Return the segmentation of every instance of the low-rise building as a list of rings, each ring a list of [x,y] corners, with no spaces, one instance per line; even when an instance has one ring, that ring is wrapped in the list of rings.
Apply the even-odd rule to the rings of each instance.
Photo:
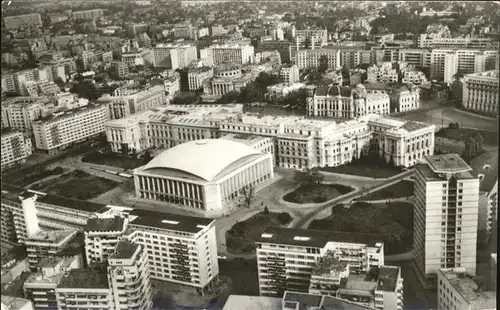
[[[399,77],[397,69],[393,68],[393,64],[390,62],[385,62],[381,66],[373,65],[367,69],[367,82],[372,83],[395,83],[399,82]]]
[[[32,123],[35,143],[35,147],[40,150],[53,154],[69,146],[83,141],[87,139],[98,135],[104,132],[104,124],[108,119],[107,106],[102,104],[96,104],[90,103],[86,106],[56,113],[52,115],[40,118]]]
[[[21,132],[15,131],[6,130],[2,130],[1,137],[1,168],[3,169],[19,163],[23,163],[27,160],[25,159],[32,154],[32,143],[30,138],[26,135]]]
[[[166,78],[163,80],[164,88],[165,93],[169,95],[170,96],[174,96],[180,92],[180,86],[181,80],[179,76],[173,76]]]
[[[279,99],[285,97],[291,93],[295,92],[301,89],[305,88],[306,85],[302,83],[295,83],[291,84],[287,83],[279,83],[281,84],[272,85],[267,87],[267,90],[266,97],[271,100]]]
[[[497,296],[495,291],[488,291],[484,284],[477,282],[473,275],[467,273],[466,268],[445,268],[437,270],[438,292],[437,296],[438,300],[438,304],[437,309],[441,310],[450,309],[496,309]]]

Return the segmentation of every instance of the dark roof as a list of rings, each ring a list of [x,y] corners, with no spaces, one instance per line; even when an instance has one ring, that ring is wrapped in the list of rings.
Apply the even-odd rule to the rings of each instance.
[[[50,204],[67,208],[72,209],[89,212],[96,212],[100,210],[105,207],[105,205],[97,203],[86,201],[73,199],[55,195],[47,194],[48,195],[38,197],[37,201],[48,204]]]
[[[1,189],[1,195],[2,199],[10,200],[11,201],[20,203],[19,196],[26,190],[23,188],[14,186],[6,184],[2,184]]]
[[[337,96],[339,95],[345,97],[350,97],[353,90],[349,87],[335,86],[328,87],[330,86],[319,86],[321,87],[317,87],[315,95],[318,96],[328,96],[326,95],[333,96]]]
[[[322,295],[315,295],[302,293],[292,292],[287,291],[284,296],[283,299],[284,302],[297,302],[299,303],[299,310],[306,310],[310,308],[311,307],[319,307],[321,303],[322,299]]]
[[[371,246],[375,246],[376,243],[382,243],[383,238],[379,235],[363,234],[353,233],[347,232],[329,231],[305,229],[284,228],[276,227],[268,227],[263,234],[267,234],[272,236],[270,238],[260,237],[255,243],[265,243],[282,244],[298,246],[323,248],[328,242],[342,242],[364,244]],[[295,240],[295,237],[305,237],[310,239],[300,241],[302,240]]]
[[[128,259],[132,258],[133,255],[138,247],[139,246],[133,243],[128,240],[121,240],[117,245],[115,251],[109,258],[112,259]]]
[[[377,290],[380,291],[394,292],[396,288],[399,272],[400,268],[399,267],[391,266],[381,266],[380,268],[377,287]]]
[[[116,216],[112,218],[92,218],[88,219],[85,227],[85,231],[107,232],[114,231],[122,231],[124,226],[125,220],[121,216]]]
[[[95,265],[89,268],[73,269],[69,271],[62,277],[61,281],[58,286],[58,288],[66,288],[89,289],[108,289],[109,287],[108,279],[107,274],[107,270],[106,266],[102,265]]]
[[[181,231],[191,233],[196,233],[205,228],[201,226],[209,226],[214,220],[212,219],[188,216],[153,211],[139,210],[137,209],[130,212],[130,216],[138,216],[129,223],[135,225],[146,226],[151,227],[155,227],[163,229]],[[164,222],[168,220],[170,222]]]
[[[425,128],[426,128],[430,125],[428,124],[412,121],[408,121],[401,127],[404,129],[410,132]]]
[[[337,298],[328,296],[324,296],[322,307],[323,310],[359,310],[376,309],[370,307],[356,304],[346,300],[344,300]]]

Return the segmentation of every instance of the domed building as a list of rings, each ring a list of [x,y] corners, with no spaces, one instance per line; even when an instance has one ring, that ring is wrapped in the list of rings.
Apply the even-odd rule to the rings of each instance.
[[[143,199],[179,204],[190,208],[194,208],[213,213],[221,212],[237,198],[241,195],[240,190],[248,185],[255,186],[273,177],[272,155],[262,153],[242,143],[224,139],[205,139],[183,143],[161,153],[144,166],[137,168],[134,172],[134,180],[136,196]]]

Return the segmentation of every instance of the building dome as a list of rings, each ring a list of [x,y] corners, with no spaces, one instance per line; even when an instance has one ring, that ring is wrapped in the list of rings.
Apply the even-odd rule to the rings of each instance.
[[[174,147],[164,151],[157,156],[146,165],[139,170],[146,172],[176,172],[188,177],[197,177],[209,182],[216,180],[218,176],[224,175],[232,170],[263,154],[250,147],[241,143],[224,139],[204,139],[183,143]]]

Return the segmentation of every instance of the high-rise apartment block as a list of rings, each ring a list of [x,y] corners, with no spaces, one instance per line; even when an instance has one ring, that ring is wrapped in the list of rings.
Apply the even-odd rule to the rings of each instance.
[[[2,101],[2,127],[20,131],[26,133],[32,133],[32,122],[37,119],[43,116],[44,107],[51,101],[46,97],[13,97]]]
[[[212,77],[213,77],[213,68],[204,66],[205,67],[193,68],[189,68],[188,75],[189,90],[193,91],[202,89],[203,87],[203,81]]]
[[[487,113],[498,115],[499,111],[499,71],[487,71],[485,72],[481,72],[465,75],[463,83],[463,106],[468,109],[478,112]]]
[[[216,66],[225,63],[229,63],[238,65],[242,65],[247,64],[253,61],[254,53],[254,48],[252,45],[234,44],[227,44],[223,45],[213,45],[207,48],[200,51],[200,57],[203,59],[207,59],[207,66]]]
[[[94,20],[104,16],[104,10],[102,9],[94,9],[92,10],[88,10],[72,12],[72,19],[75,20]]]
[[[25,162],[27,157],[32,154],[32,143],[30,137],[23,133],[18,131],[2,130],[1,137],[1,167],[2,169],[16,164]]]
[[[187,44],[173,44],[164,44],[156,45],[153,49],[153,56],[152,62],[155,67],[174,69],[181,69],[188,66],[192,62],[197,59],[198,59],[197,54],[196,46]]]
[[[427,287],[437,287],[436,274],[440,268],[446,268],[465,267],[470,274],[476,274],[476,251],[478,220],[479,186],[479,180],[472,171],[471,167],[457,154],[447,154],[443,155],[425,156],[424,163],[416,165],[415,186],[414,236],[414,250],[415,256],[414,269],[420,281]]]
[[[494,42],[491,38],[452,38],[436,37],[432,37],[427,34],[421,34],[418,39],[417,44],[419,48],[466,48],[470,49],[487,48],[491,48]]]
[[[21,29],[29,27],[40,27],[44,24],[42,22],[41,15],[38,13],[34,13],[32,14],[28,14],[13,16],[4,17],[4,22],[6,30]]]
[[[106,217],[102,218],[98,217],[88,219],[87,223],[84,230],[86,259],[87,264],[101,263],[106,261],[110,255],[114,252],[116,246],[123,236],[124,235],[128,225],[128,218],[117,215],[112,217]]]
[[[128,76],[129,74],[129,68],[127,64],[123,62],[117,61],[113,61],[111,64],[112,69],[113,67],[113,72],[120,78],[124,78]]]
[[[283,65],[280,71],[280,78],[283,83],[286,83],[291,84],[296,83],[300,81],[300,74],[299,69],[297,65]]]
[[[257,259],[260,295],[269,296],[280,296],[287,290],[303,292],[308,292],[311,284],[311,276],[320,258],[330,253],[336,257],[340,262],[348,262],[350,270],[354,272],[366,272],[373,267],[380,267],[384,265],[384,245],[376,236],[337,232],[269,227],[256,242],[257,246]]]
[[[326,58],[326,62],[328,66],[328,69],[336,69],[340,68],[340,50],[333,48],[323,48],[319,49],[315,49],[309,50],[310,49],[301,50],[297,51],[296,56],[293,58],[299,69],[309,69],[307,68],[316,69],[319,67],[321,58]]]

